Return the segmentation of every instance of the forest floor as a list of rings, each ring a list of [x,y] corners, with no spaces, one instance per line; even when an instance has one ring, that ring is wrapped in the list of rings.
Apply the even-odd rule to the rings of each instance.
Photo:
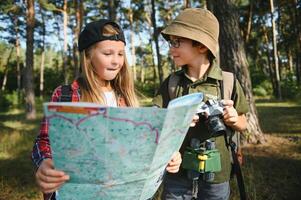
[[[301,107],[301,103],[285,102],[257,101],[257,107],[261,126],[265,134],[266,140],[266,144],[250,145],[243,146],[244,159],[243,172],[245,180],[247,193],[250,200],[294,200],[301,199]],[[39,122],[42,116],[40,103],[38,103],[38,115],[37,120],[31,121],[25,120],[25,116],[23,111],[19,109],[11,109],[7,111],[0,111],[0,200],[30,200],[43,199],[35,185],[34,178],[34,170],[30,158],[33,142],[39,127]],[[232,181],[232,192],[231,199],[239,199],[235,178]]]

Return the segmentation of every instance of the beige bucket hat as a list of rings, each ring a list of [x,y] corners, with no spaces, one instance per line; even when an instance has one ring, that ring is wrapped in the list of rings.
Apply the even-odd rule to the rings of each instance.
[[[216,59],[218,53],[218,49],[219,23],[216,17],[209,11],[204,9],[198,8],[187,8],[180,13],[161,33],[164,38],[168,41],[170,35],[172,35],[186,38],[197,41],[201,43],[207,47],[211,52]]]

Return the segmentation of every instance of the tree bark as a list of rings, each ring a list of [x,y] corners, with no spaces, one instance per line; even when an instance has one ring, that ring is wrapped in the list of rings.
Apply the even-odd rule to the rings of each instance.
[[[245,33],[245,43],[248,43],[251,31],[252,26],[253,10],[253,4],[251,0],[249,7],[248,16],[248,18],[247,25]]]
[[[17,73],[17,88],[18,98],[18,102],[20,99],[21,83],[21,77],[20,60],[20,44],[19,31],[18,22],[18,18],[16,15],[14,18],[14,22],[16,37],[15,45],[16,51],[16,59],[17,69],[16,67]]]
[[[35,119],[36,117],[35,100],[34,85],[33,76],[34,56],[33,51],[34,37],[35,15],[34,4],[34,0],[27,0],[26,5],[27,9],[26,16],[26,64],[24,78],[25,95],[26,113],[26,118],[29,119]]]
[[[131,50],[132,66],[133,74],[133,78],[135,82],[137,80],[137,76],[136,61],[136,53],[135,53],[136,51],[134,41],[134,25],[133,16],[133,12],[132,8],[129,8],[129,15],[130,31],[130,36]]]
[[[74,33],[73,48],[73,53],[74,71],[74,76],[75,78],[79,76],[79,67],[80,69],[79,62],[79,53],[77,44],[81,28],[82,28],[83,20],[83,4],[82,0],[74,0],[74,6],[76,18],[76,25],[74,29]]]
[[[108,3],[109,4],[108,7],[109,19],[115,21],[116,19],[116,7],[117,7],[119,6],[115,5],[115,0],[109,0]]]
[[[298,4],[297,0],[294,0],[294,5],[295,25],[296,43],[297,46],[295,51],[296,61],[296,72],[297,82],[301,87],[301,31],[300,14],[300,10],[298,10]]]
[[[207,1],[208,7],[211,8],[218,19],[220,24],[220,54],[221,66],[224,66],[223,70],[231,71],[235,73],[242,86],[249,104],[249,112],[247,115],[247,119],[248,123],[246,132],[245,137],[249,143],[261,143],[265,142],[265,139],[259,124],[257,113],[254,100],[252,93],[252,89],[246,56],[243,41],[240,32],[238,20],[238,12],[232,0],[211,0]]]
[[[68,20],[67,5],[68,1],[66,0],[64,0],[63,11],[63,28],[64,38],[63,61],[64,78],[64,83],[67,84],[68,84],[68,68],[67,64],[68,60],[68,56],[67,37],[67,30]]]
[[[4,72],[4,76],[3,78],[1,90],[4,91],[6,86],[7,80],[8,71],[9,67],[9,63],[12,55],[13,49],[12,47],[9,52],[9,54],[6,60],[6,63]]]
[[[151,18],[154,31],[153,30],[153,35],[155,43],[156,51],[157,61],[157,65],[159,76],[160,85],[163,81],[163,70],[161,64],[161,56],[159,48],[159,43],[158,38],[159,32],[157,28],[156,17],[155,1],[153,0],[151,0],[152,10]]]
[[[280,100],[282,100],[282,95],[280,82],[279,67],[278,57],[277,50],[276,30],[276,26],[274,18],[274,9],[273,0],[270,0],[270,7],[271,19],[272,25],[273,43],[273,51],[274,65],[275,69],[276,89],[276,97]]]
[[[293,59],[292,52],[290,48],[288,48],[287,51],[287,58],[288,62],[289,70],[290,73],[294,73],[293,66]]]
[[[190,8],[191,6],[190,0],[184,0],[184,8]]]
[[[43,99],[44,89],[44,73],[45,57],[45,37],[46,33],[45,22],[44,15],[41,8],[40,9],[40,13],[42,17],[42,48],[41,46],[42,50],[41,57],[40,74],[40,88],[39,86],[40,92],[40,98]]]
[[[272,85],[273,91],[276,91],[276,88],[274,72],[272,65],[272,62],[270,57],[269,42],[268,34],[265,26],[263,26],[264,39],[264,43],[266,43],[266,55],[268,63],[268,70],[270,77],[269,75]]]

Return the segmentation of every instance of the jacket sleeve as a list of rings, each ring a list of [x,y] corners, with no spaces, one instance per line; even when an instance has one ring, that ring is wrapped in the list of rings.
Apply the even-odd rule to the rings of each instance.
[[[170,100],[168,86],[168,84],[170,76],[164,80],[156,94],[154,98],[153,99],[153,105],[161,108],[166,108]]]
[[[43,118],[40,126],[40,130],[38,135],[35,140],[35,142],[33,148],[31,157],[33,162],[36,167],[37,168],[38,168],[44,159],[48,158],[52,159],[51,147],[50,146],[48,131],[49,131],[49,125],[48,121],[44,116]],[[59,88],[56,88],[51,98],[51,102],[58,102],[61,95],[61,87],[57,87]]]

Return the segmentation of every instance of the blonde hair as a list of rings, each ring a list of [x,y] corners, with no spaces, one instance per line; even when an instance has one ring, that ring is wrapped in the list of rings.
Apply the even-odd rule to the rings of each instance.
[[[86,49],[81,52],[81,59],[82,77],[78,79],[80,87],[81,95],[81,101],[86,102],[91,102],[95,103],[106,104],[104,96],[100,86],[101,82],[98,77],[96,70],[91,63],[91,51],[95,48],[95,44],[90,47],[91,48]],[[122,67],[117,75],[113,80],[109,81],[116,95],[116,96],[124,98],[125,102],[127,106],[136,107],[139,105],[134,89],[134,82],[130,72],[128,63],[125,54],[124,56],[124,63]],[[104,26],[102,35],[109,36],[117,34],[120,30],[116,28],[109,24]]]

